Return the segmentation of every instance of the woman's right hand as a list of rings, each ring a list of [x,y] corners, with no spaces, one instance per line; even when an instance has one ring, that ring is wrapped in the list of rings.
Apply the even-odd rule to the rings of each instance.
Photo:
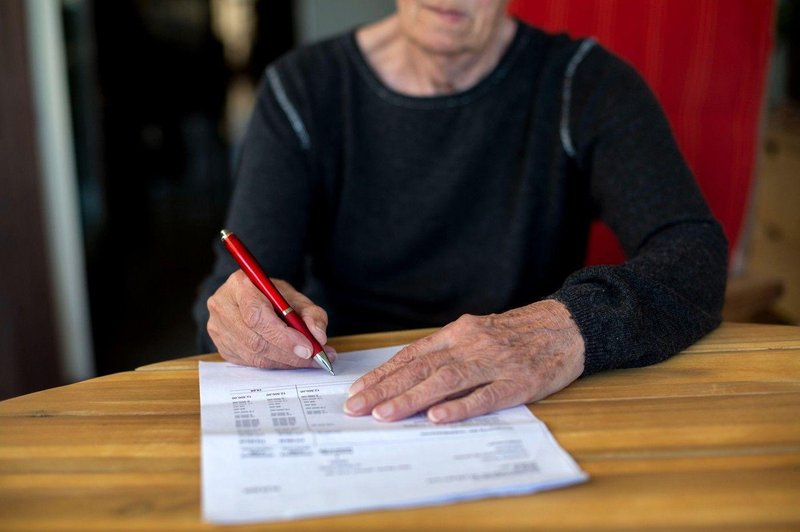
[[[233,363],[263,368],[283,369],[317,367],[313,360],[311,343],[304,335],[285,324],[274,311],[272,305],[241,270],[236,270],[208,300],[209,320],[207,326],[208,333],[222,357]],[[327,313],[288,283],[279,279],[271,279],[282,295],[304,321],[313,335],[324,348],[331,362],[335,359],[335,351],[330,346],[326,346],[327,338],[326,331],[328,323]]]

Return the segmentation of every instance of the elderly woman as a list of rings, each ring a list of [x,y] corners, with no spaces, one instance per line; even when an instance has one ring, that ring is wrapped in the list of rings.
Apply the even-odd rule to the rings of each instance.
[[[719,323],[726,271],[726,243],[675,144],[659,105],[635,71],[591,41],[546,34],[506,15],[506,2],[491,0],[397,0],[397,14],[356,31],[288,54],[267,69],[242,152],[227,226],[242,237],[323,345],[328,331],[337,334],[446,325],[436,333],[414,343],[352,385],[345,411],[392,422],[424,410],[432,422],[448,422],[547,397],[582,376],[610,368],[641,366],[661,361],[700,338]],[[264,298],[223,252],[219,252],[213,275],[205,282],[196,310],[199,323],[207,328],[204,349],[216,349],[229,361],[266,368],[312,367],[310,343],[299,333],[285,326]],[[582,268],[589,224],[599,216],[616,232],[629,258],[623,265]]]

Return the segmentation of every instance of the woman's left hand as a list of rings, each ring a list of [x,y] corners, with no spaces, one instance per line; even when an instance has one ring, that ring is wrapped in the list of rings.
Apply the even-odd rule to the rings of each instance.
[[[500,314],[484,316],[465,315],[433,334],[408,345],[387,362],[361,377],[350,387],[350,397],[345,404],[345,412],[356,416],[370,413],[380,421],[397,421],[427,409],[427,418],[436,423],[453,422],[505,408],[541,399],[567,386],[582,374],[584,367],[584,340],[565,306],[556,300],[545,300]]]

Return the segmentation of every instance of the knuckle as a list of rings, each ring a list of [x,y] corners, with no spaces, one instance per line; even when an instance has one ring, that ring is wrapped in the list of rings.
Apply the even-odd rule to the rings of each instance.
[[[252,329],[257,327],[261,323],[262,319],[262,307],[254,304],[250,304],[245,307],[242,311],[242,315],[244,322],[247,327]]]
[[[421,344],[415,343],[406,347],[396,354],[389,362],[395,367],[399,367],[408,365],[416,359],[416,354],[421,348]]]
[[[262,353],[267,350],[269,345],[266,339],[260,335],[254,332],[250,332],[246,334],[244,340],[244,344],[247,349],[250,353]]]
[[[209,335],[212,339],[212,340],[218,335],[219,331],[218,326],[217,328],[216,320],[212,319],[209,319],[206,326],[206,329]]]
[[[326,311],[322,308],[318,306],[314,305],[312,309],[315,314],[317,321],[321,321],[323,323],[327,326],[328,322],[328,315]]]
[[[453,322],[452,332],[458,335],[473,331],[479,326],[481,318],[475,315],[469,314],[464,314]]]
[[[421,408],[421,401],[418,395],[411,392],[408,392],[393,399],[396,410],[409,414],[414,413]]]
[[[320,307],[316,305],[312,304],[305,308],[301,311],[301,315],[305,318],[309,318],[315,322],[321,322],[327,325],[328,321],[327,313]]]
[[[428,378],[433,371],[434,370],[433,365],[427,358],[421,358],[407,365],[407,371],[409,376],[416,381],[420,381]]]
[[[481,406],[492,407],[500,402],[506,394],[505,394],[502,386],[498,385],[494,386],[486,386],[481,389],[481,393],[475,395],[474,393],[477,404],[476,406]]]
[[[268,345],[274,346],[292,351],[293,347],[290,337],[286,334],[287,328],[285,327],[268,327],[260,332],[260,335]],[[293,332],[293,330],[289,329],[288,330]]]
[[[447,409],[449,413],[448,421],[458,421],[466,418],[470,415],[469,411],[469,407],[466,398],[454,401],[448,403]]]
[[[457,366],[451,365],[440,367],[436,374],[441,383],[449,389],[459,388],[466,380],[463,370]]]
[[[480,320],[484,326],[489,327],[494,327],[498,325],[501,319],[499,314],[493,313],[489,313],[491,314],[485,315],[480,317]]]
[[[372,404],[374,405],[382,402],[386,400],[389,396],[387,388],[384,386],[375,386],[364,392],[363,391],[367,404]]]
[[[363,385],[362,389],[366,390],[370,388],[374,384],[378,381],[375,373],[376,369],[366,374],[361,377],[356,382],[360,381]]]
[[[493,392],[486,390],[490,387],[484,387],[456,402],[458,414],[458,417],[462,419],[479,415],[492,411],[494,408],[495,403],[491,398]]]
[[[388,375],[392,373],[391,367],[381,366],[374,369],[368,373],[361,377],[361,379],[364,384],[364,388],[368,389],[382,382]]]
[[[515,383],[510,381],[501,380],[488,385],[482,389],[483,395],[482,403],[487,406],[487,411],[496,409],[514,404],[521,404],[527,402],[532,395],[525,392],[524,388],[519,386]]]
[[[478,319],[477,315],[467,314],[463,314],[455,321],[465,326],[471,326],[477,323]]]

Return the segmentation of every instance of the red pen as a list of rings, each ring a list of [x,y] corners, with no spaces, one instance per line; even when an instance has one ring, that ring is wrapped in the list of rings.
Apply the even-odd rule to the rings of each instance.
[[[301,333],[311,342],[314,355],[313,358],[319,366],[328,371],[331,375],[335,375],[330,362],[323,348],[310,332],[305,323],[289,304],[269,279],[256,260],[241,241],[231,232],[224,229],[221,232],[221,240],[227,249],[256,287],[265,295],[272,305],[275,311],[282,319],[288,325]]]

